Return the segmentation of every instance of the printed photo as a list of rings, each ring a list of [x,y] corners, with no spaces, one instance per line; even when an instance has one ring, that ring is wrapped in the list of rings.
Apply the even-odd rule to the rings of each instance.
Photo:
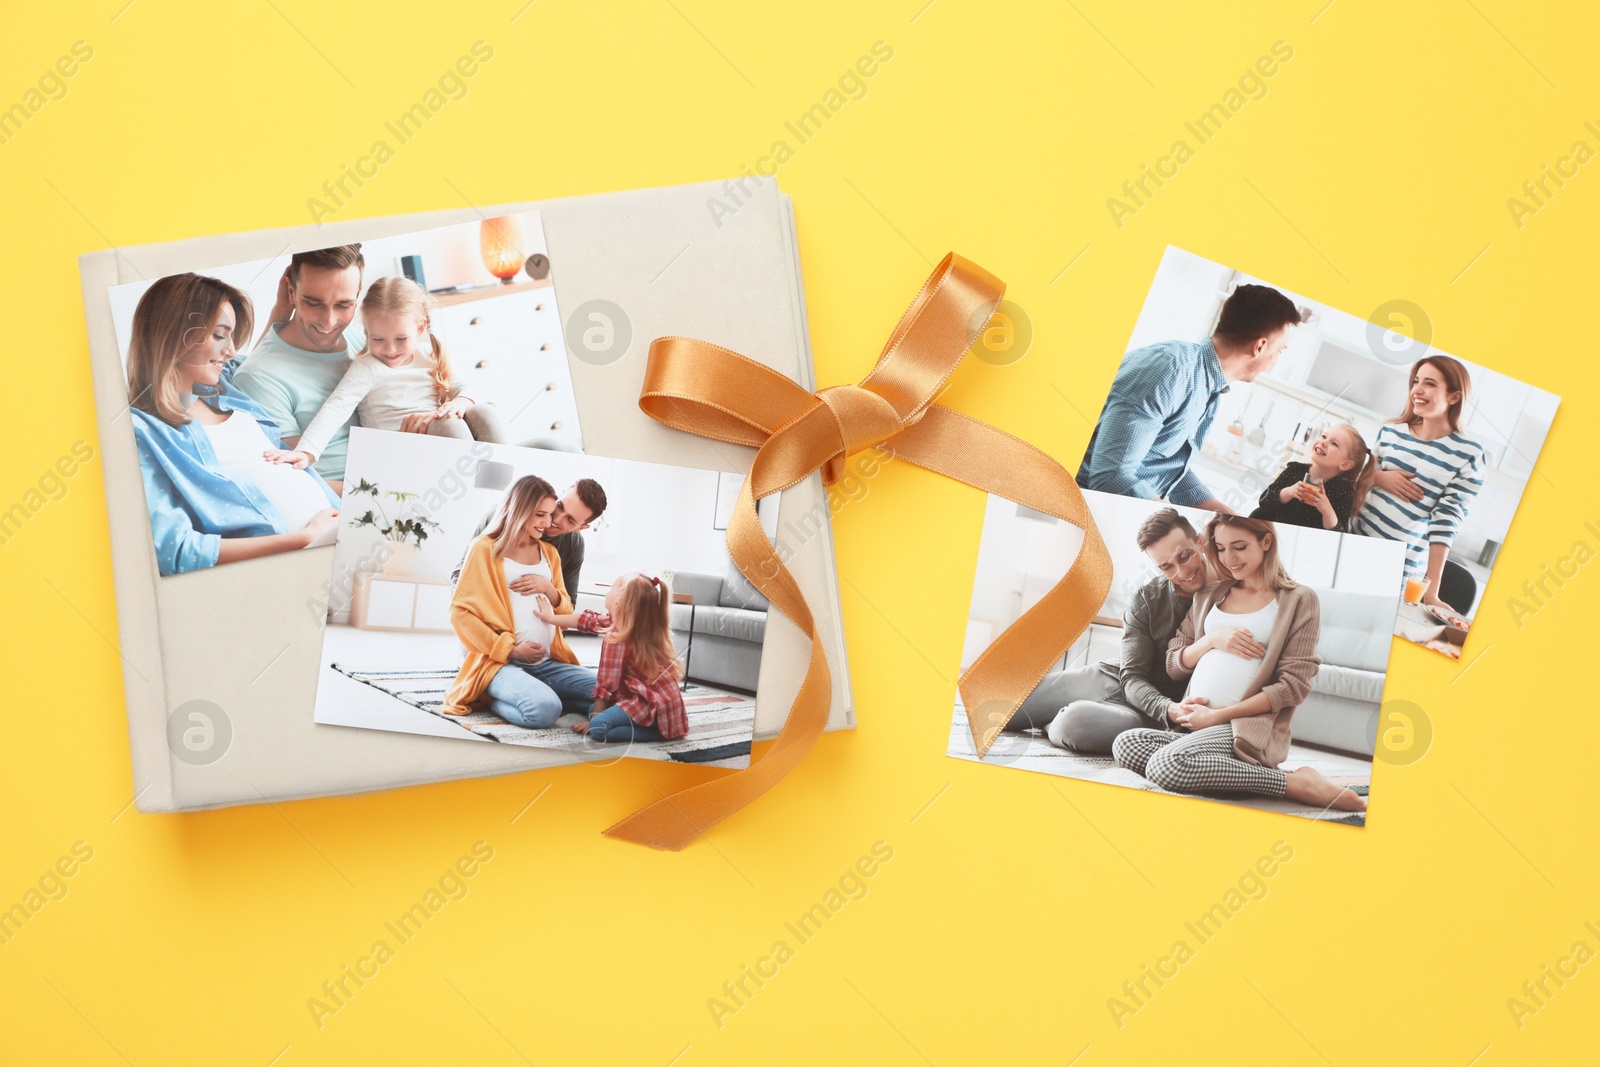
[[[736,767],[749,762],[769,602],[733,566],[718,519],[718,490],[738,475],[426,435],[394,435],[358,427],[352,430],[333,572],[326,597],[310,604],[327,618],[315,714],[316,722],[497,743]],[[776,532],[777,496],[759,501],[758,513],[770,536]]]
[[[333,543],[346,482],[347,450],[351,427],[573,451],[583,444],[540,217],[525,213],[118,286],[110,290],[115,327],[127,376],[129,409],[160,573],[164,576]]]
[[[1167,249],[1077,474],[1082,488],[1398,542],[1406,548],[1396,635],[1458,659],[1490,575],[1554,418],[1558,396],[1430,347],[1426,314],[1402,301],[1388,312],[1411,321],[1414,339],[1175,248]]]
[[[1090,626],[1025,700],[981,762],[1157,792],[1219,800],[1306,818],[1363,826],[1405,551],[1404,544],[1235,514],[1206,511],[1088,491],[1084,497],[1113,559],[1112,589]],[[963,670],[1054,585],[1076,557],[1084,539],[1080,528],[992,495],[988,500],[963,654]],[[958,695],[948,755],[977,761],[967,717]]]

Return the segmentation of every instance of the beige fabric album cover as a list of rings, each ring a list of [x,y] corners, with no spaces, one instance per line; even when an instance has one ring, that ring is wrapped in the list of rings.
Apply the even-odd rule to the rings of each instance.
[[[185,272],[201,274],[258,262],[265,265],[253,285],[257,331],[266,321],[272,285],[293,253],[395,237],[512,216],[542,221],[543,253],[527,257],[525,288],[546,292],[564,338],[571,396],[561,414],[539,416],[557,439],[535,443],[610,458],[741,474],[754,451],[671,430],[651,420],[636,405],[649,342],[662,335],[696,336],[746,354],[815,389],[791,201],[772,183],[745,183],[739,210],[728,213],[722,183],[629,191],[217,236],[87,253],[80,258],[108,505],[135,792],[140,811],[173,811],[365,791],[612,758],[602,750],[551,750],[321,725],[312,721],[326,620],[348,609],[332,576],[333,544],[186,570],[173,565],[152,526],[129,402],[127,299],[114,291]],[[780,495],[774,533],[816,616],[835,684],[828,729],[854,727],[826,491],[816,474]],[[775,736],[800,684],[810,650],[803,634],[774,610],[767,620],[754,719],[756,739]],[[603,359],[584,341],[590,328],[605,329]],[[509,415],[522,418],[543,401],[531,396]],[[409,276],[413,265],[394,261],[388,267]],[[494,259],[485,237],[484,264]]]

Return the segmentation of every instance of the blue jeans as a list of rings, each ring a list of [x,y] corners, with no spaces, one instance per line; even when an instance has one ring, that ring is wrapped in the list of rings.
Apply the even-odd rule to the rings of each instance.
[[[607,708],[589,720],[589,737],[596,742],[654,741],[662,738],[660,730],[654,726],[645,726],[635,723],[619,705]]]
[[[592,710],[596,683],[596,672],[592,669],[547,658],[539,663],[531,665],[520,665],[523,670],[548,687],[561,699],[563,712],[586,715]]]
[[[499,669],[487,687],[491,711],[508,722],[525,728],[542,729],[552,727],[563,711],[585,714],[593,705],[594,672],[583,667],[546,659],[538,664],[507,664]]]

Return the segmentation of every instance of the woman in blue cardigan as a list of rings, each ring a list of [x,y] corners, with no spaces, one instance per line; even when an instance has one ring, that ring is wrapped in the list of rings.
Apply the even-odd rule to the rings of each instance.
[[[214,278],[189,273],[160,278],[141,298],[134,314],[127,366],[133,426],[159,570],[163,576],[332,542],[337,528],[339,499],[317,473],[267,461],[266,451],[283,447],[276,424],[263,408],[230,385],[237,341],[250,336],[254,318],[249,298],[241,291]]]

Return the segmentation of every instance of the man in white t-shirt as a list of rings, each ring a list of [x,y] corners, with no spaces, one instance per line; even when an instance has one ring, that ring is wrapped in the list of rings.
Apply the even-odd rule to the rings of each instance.
[[[265,408],[277,423],[285,447],[291,449],[342,378],[353,356],[366,341],[360,327],[354,324],[363,277],[364,261],[359,244],[295,253],[279,282],[277,300],[262,336],[248,357],[233,369],[232,384]],[[336,492],[342,492],[349,428],[355,420],[354,415],[339,428],[319,456],[315,467]]]

